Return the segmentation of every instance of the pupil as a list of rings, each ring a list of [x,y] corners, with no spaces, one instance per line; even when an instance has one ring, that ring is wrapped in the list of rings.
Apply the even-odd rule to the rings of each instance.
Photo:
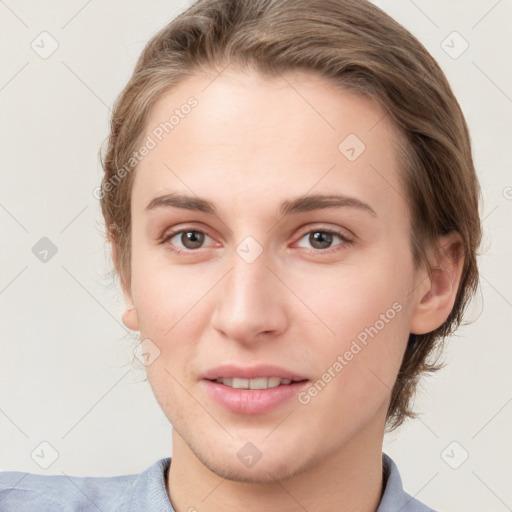
[[[197,248],[201,246],[204,240],[204,234],[198,232],[192,231],[182,233],[182,242],[184,246],[190,249]]]
[[[318,248],[327,248],[331,245],[332,241],[332,234],[324,232],[315,232],[310,234],[310,242],[313,247]]]

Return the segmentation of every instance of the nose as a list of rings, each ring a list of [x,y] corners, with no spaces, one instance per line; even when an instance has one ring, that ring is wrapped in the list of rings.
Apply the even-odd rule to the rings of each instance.
[[[270,262],[264,251],[255,261],[247,262],[234,251],[231,260],[231,269],[221,282],[217,292],[216,306],[212,316],[212,323],[214,328],[228,338],[244,344],[249,344],[272,338],[284,332],[287,328],[289,319],[287,313],[285,291],[282,283],[276,275],[276,271],[268,267]]]

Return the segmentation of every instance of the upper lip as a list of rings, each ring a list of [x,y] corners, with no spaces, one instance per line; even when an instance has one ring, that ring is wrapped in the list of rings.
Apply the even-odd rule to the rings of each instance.
[[[297,373],[275,365],[267,364],[259,364],[257,365],[244,367],[233,365],[224,365],[218,366],[207,371],[202,376],[203,379],[214,380],[221,378],[235,378],[235,377],[248,379],[278,377],[282,379],[301,380],[307,380],[307,378]]]

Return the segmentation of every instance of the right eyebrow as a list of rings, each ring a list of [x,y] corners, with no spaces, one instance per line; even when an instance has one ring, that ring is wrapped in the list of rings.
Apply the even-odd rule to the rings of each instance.
[[[159,208],[170,207],[174,207],[213,214],[217,214],[215,206],[209,201],[205,199],[179,194],[174,194],[172,193],[161,196],[155,198],[146,206],[145,210],[148,211]]]

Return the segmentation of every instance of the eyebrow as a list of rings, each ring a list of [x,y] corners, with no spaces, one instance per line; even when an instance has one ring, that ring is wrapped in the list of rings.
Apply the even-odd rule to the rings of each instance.
[[[318,194],[316,195],[303,196],[290,200],[286,200],[281,204],[280,211],[282,215],[306,212],[320,209],[345,207],[356,208],[367,212],[376,217],[377,215],[373,208],[368,204],[356,198],[342,195],[324,195]],[[172,207],[179,208],[211,214],[217,215],[217,211],[213,203],[205,199],[181,194],[171,193],[154,198],[150,201],[145,210],[149,211],[161,208]]]

